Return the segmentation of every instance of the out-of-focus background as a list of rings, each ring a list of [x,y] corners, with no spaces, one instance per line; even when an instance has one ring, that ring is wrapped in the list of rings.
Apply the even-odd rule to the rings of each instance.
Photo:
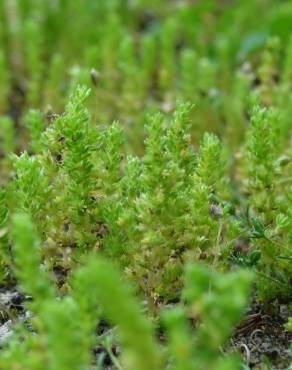
[[[255,87],[265,81],[263,100],[266,105],[274,103],[273,84],[278,81],[285,60],[284,56],[289,44],[292,20],[292,5],[290,1],[258,0],[225,1],[221,0],[184,1],[140,0],[58,0],[0,0],[0,114],[10,116],[18,133],[17,151],[24,148],[27,141],[26,124],[26,114],[30,108],[38,108],[49,117],[62,112],[68,97],[77,84],[85,84],[91,87],[92,92],[89,104],[94,120],[100,124],[106,124],[118,119],[124,126],[128,135],[128,151],[143,153],[143,142],[145,118],[149,112],[161,109],[167,114],[173,111],[179,99],[188,100],[196,106],[193,132],[195,144],[205,130],[216,132],[235,148],[241,140],[245,122],[246,96],[251,85]],[[270,63],[275,72],[269,72],[265,66]]]

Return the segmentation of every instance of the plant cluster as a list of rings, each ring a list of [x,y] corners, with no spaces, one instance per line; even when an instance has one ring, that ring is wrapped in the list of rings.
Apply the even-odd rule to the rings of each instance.
[[[113,324],[118,325],[117,339],[121,344],[123,350],[121,359],[115,359],[117,367],[137,370],[156,369],[163,369],[165,364],[174,369],[194,369],[203,367],[213,369],[232,369],[239,368],[238,358],[232,356],[220,357],[219,348],[226,340],[232,328],[238,321],[246,304],[251,280],[251,273],[243,270],[224,276],[210,271],[205,267],[191,263],[187,265],[185,276],[185,287],[182,293],[182,297],[186,304],[165,310],[162,314],[162,322],[168,334],[167,344],[159,344],[154,334],[154,325],[142,315],[138,302],[132,296],[132,288],[122,280],[116,270],[107,262],[100,257],[90,256],[81,268],[77,270],[71,278],[72,292],[64,297],[58,299],[48,271],[42,265],[39,253],[39,240],[29,216],[19,213],[13,217],[14,236],[15,272],[21,283],[21,288],[35,299],[28,305],[34,315],[33,326],[37,336],[28,331],[20,347],[19,342],[25,329],[19,330],[4,349],[0,361],[1,368],[44,369],[88,369],[92,361],[90,351],[93,345],[104,340],[101,336],[96,339],[93,334],[98,318],[104,315]],[[195,337],[193,333],[189,317],[199,322]],[[226,312],[227,307],[228,313],[220,323],[215,321]],[[97,368],[101,368],[103,359],[98,357]],[[37,275],[39,279],[31,279],[31,274]],[[234,300],[232,304],[227,304],[232,296]]]
[[[197,1],[43,0],[4,1],[0,3],[0,274],[3,290],[16,284],[32,300],[25,305],[30,315],[28,322],[17,322],[13,334],[0,352],[0,368],[35,370],[104,369],[109,358],[114,368],[126,370],[161,369],[239,369],[241,364],[236,356],[223,351],[252,296],[269,313],[278,311],[281,304],[289,305],[292,297],[292,188],[291,184],[292,158],[291,114],[292,98],[292,36],[288,25],[292,22],[292,7],[289,2],[276,0],[227,2],[212,0]],[[96,329],[105,319],[108,332],[96,335]],[[92,357],[92,350],[101,347],[106,350]],[[285,326],[291,330],[291,318]]]

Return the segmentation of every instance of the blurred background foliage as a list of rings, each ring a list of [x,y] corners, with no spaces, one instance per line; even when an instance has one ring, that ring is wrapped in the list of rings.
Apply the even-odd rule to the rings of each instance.
[[[261,51],[265,49],[267,40],[276,36],[279,42],[276,64],[281,70],[285,49],[290,39],[290,27],[292,20],[292,4],[288,1],[262,0],[227,1],[205,0],[201,1],[85,0],[67,1],[1,0],[0,7],[0,113],[12,117],[18,135],[16,146],[18,151],[26,146],[29,138],[27,131],[27,111],[32,108],[41,109],[41,113],[50,117],[56,113],[62,113],[67,98],[77,84],[87,84],[93,91],[89,104],[94,118],[100,125],[118,119],[127,130],[129,143],[127,151],[143,154],[143,142],[145,118],[149,112],[161,109],[167,114],[174,110],[178,99],[188,100],[196,105],[193,134],[196,143],[206,129],[226,137],[233,146],[238,145],[244,124],[244,99],[248,85],[257,84],[259,78],[257,70],[262,61]]]

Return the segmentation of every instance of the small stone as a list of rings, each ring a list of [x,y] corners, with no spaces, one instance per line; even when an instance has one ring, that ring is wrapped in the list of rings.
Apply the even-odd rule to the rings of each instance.
[[[11,319],[4,324],[0,326],[0,345],[6,341],[13,333],[13,331],[11,329]]]

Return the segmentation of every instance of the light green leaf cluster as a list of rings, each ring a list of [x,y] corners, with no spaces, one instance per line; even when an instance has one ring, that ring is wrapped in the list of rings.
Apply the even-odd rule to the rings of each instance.
[[[283,120],[278,110],[271,108],[265,108],[255,105],[252,110],[250,126],[246,138],[244,155],[245,159],[246,179],[246,188],[249,193],[250,223],[253,229],[251,234],[255,248],[260,248],[262,256],[260,274],[263,280],[258,284],[264,297],[272,299],[277,295],[290,294],[289,281],[291,270],[289,263],[290,254],[288,245],[290,239],[289,232],[283,232],[289,223],[289,207],[291,200],[289,196],[289,181],[287,182],[287,172],[290,168],[288,156],[280,155],[283,145],[281,138],[281,127]]]
[[[13,228],[14,248],[14,252],[16,260],[16,273],[22,285],[22,289],[28,294],[33,297],[36,297],[36,301],[32,304],[36,306],[36,312],[40,309],[39,305],[45,304],[46,300],[52,299],[54,294],[46,273],[44,270],[45,266],[42,267],[40,253],[40,242],[30,218],[25,214],[18,213],[13,218]],[[32,276],[37,278],[32,278]]]
[[[16,267],[16,274],[19,279],[23,291],[33,297],[33,301],[29,305],[35,314],[34,321],[38,333],[40,346],[35,342],[29,340],[32,334],[26,333],[24,347],[31,351],[35,363],[30,362],[30,370],[42,368],[50,370],[65,369],[80,369],[87,368],[90,363],[90,349],[94,342],[93,334],[98,315],[97,307],[101,308],[105,315],[113,324],[117,325],[120,333],[119,338],[125,349],[124,360],[128,369],[159,369],[160,357],[150,322],[144,318],[140,311],[140,307],[132,297],[131,289],[120,279],[119,275],[111,265],[99,257],[95,256],[87,261],[83,268],[79,269],[73,278],[72,284],[73,288],[72,294],[62,299],[57,298],[47,272],[41,262],[38,237],[28,216],[24,214],[16,214],[13,218],[14,252]],[[7,350],[1,361],[9,363],[13,367],[25,364],[21,351],[14,359],[10,354],[14,354],[13,342],[11,352]],[[37,275],[37,279],[30,278]]]
[[[121,359],[115,358],[116,363],[123,368],[131,370],[162,369],[167,365],[170,369],[194,369],[204,367],[212,369],[239,368],[238,360],[230,356],[220,356],[219,346],[223,345],[230,333],[232,328],[238,321],[246,304],[252,275],[243,271],[223,276],[197,264],[189,264],[186,270],[183,298],[188,305],[169,309],[164,313],[162,318],[167,330],[167,343],[163,346],[155,340],[153,324],[141,312],[141,308],[133,296],[133,291],[109,262],[96,255],[85,259],[84,264],[72,277],[71,293],[64,297],[57,297],[52,282],[40,259],[39,239],[29,217],[24,213],[14,215],[13,223],[15,270],[23,291],[31,295],[33,300],[28,304],[34,314],[32,323],[33,329],[37,331],[34,335],[23,328],[6,344],[0,360],[0,367],[36,370],[41,368],[45,370],[70,369],[79,370],[90,367],[91,360],[90,351],[95,341],[93,335],[97,319],[105,316],[112,325],[116,325],[118,332],[117,339],[122,345]],[[200,322],[193,328],[187,319],[188,314]],[[234,297],[228,307],[228,315],[226,315],[226,300],[230,301],[230,297]],[[23,341],[21,347],[16,347],[19,340]],[[31,275],[39,277],[31,280]],[[28,358],[24,350],[30,353]]]
[[[10,190],[12,201],[12,205],[11,206],[29,213],[37,223],[38,220],[42,222],[49,206],[47,203],[51,190],[48,177],[46,173],[46,168],[42,164],[38,157],[31,157],[26,151],[19,156],[14,155],[12,158],[13,165],[15,169],[16,175]]]
[[[10,262],[8,250],[9,248],[8,227],[7,229],[8,223],[7,224],[8,218],[9,211],[8,210],[6,196],[6,192],[4,188],[0,188],[0,246],[1,250],[0,267],[0,280],[4,281],[7,274],[7,266],[8,266]]]
[[[240,367],[237,359],[231,356],[221,357],[218,350],[225,343],[233,328],[240,318],[247,303],[247,299],[252,279],[252,274],[245,270],[227,275],[221,275],[212,271],[202,265],[190,263],[186,265],[185,278],[185,285],[182,295],[183,299],[188,303],[188,307],[177,307],[164,312],[164,321],[169,335],[171,352],[174,362],[173,368],[178,370],[183,369],[198,369],[202,368],[217,369],[226,368],[235,369]],[[191,317],[197,324],[196,331],[192,329],[187,317]],[[230,300],[234,293],[234,300],[226,306],[226,300]],[[228,312],[225,311],[228,305]]]
[[[288,0],[243,1],[91,0],[1,0],[0,9],[0,278],[4,288],[10,289],[17,282],[34,300],[28,305],[34,316],[32,323],[36,335],[29,335],[21,323],[6,352],[4,369],[74,369],[105,368],[104,355],[119,369],[237,369],[238,361],[231,356],[221,356],[218,349],[224,345],[244,306],[249,277],[245,270],[225,275],[220,273],[244,267],[256,275],[253,297],[268,313],[291,301],[292,192],[291,188],[292,158],[291,124],[292,110],[292,40],[291,36],[292,6]],[[94,334],[99,318],[119,327],[97,338]],[[165,327],[154,329],[165,306],[176,305],[165,316]],[[97,364],[91,364],[90,352],[95,345],[101,346],[103,353],[96,356]],[[128,279],[139,303],[132,300],[132,292],[123,279]],[[152,324],[140,312],[141,302]],[[112,266],[119,265],[121,277]],[[209,268],[197,267],[198,260]]]
[[[42,113],[38,110],[30,110],[27,115],[26,119],[29,133],[30,133],[30,145],[33,152],[33,153],[37,154],[42,151],[43,147],[42,148],[41,135],[43,131],[44,131],[45,127],[44,119]]]

